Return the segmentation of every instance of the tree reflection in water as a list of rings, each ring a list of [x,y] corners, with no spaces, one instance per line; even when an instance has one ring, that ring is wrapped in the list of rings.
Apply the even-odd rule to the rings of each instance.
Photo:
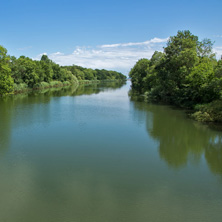
[[[4,155],[5,152],[9,149],[11,141],[11,134],[13,129],[22,126],[29,126],[34,123],[38,122],[42,122],[46,124],[51,120],[50,115],[50,106],[46,107],[42,107],[46,104],[50,103],[51,100],[57,97],[70,96],[75,96],[97,94],[103,91],[111,89],[111,90],[115,90],[123,86],[125,82],[112,81],[114,82],[96,83],[89,85],[80,85],[79,87],[75,85],[63,87],[64,88],[51,88],[29,92],[30,93],[23,93],[15,95],[0,98],[0,155]]]
[[[137,97],[131,96],[131,101],[136,112],[137,109],[137,118],[141,123],[141,116],[145,117],[147,133],[154,139],[159,142],[159,155],[169,166],[177,169],[186,166],[190,162],[197,164],[200,160],[201,156],[204,155],[210,169],[214,173],[222,175],[222,132],[212,130],[208,127],[187,118],[185,113],[180,110],[176,110],[171,107],[160,105],[154,105],[143,102]]]

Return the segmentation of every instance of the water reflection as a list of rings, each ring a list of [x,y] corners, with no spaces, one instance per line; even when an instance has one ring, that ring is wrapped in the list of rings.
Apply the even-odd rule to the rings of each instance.
[[[6,103],[4,98],[4,100],[2,100],[0,98],[0,156],[8,149],[10,141],[11,133],[10,135],[11,127],[11,112],[12,112],[11,108],[13,107],[13,103],[10,101]]]
[[[120,82],[110,82],[106,83],[96,84],[90,85],[70,86],[65,87],[61,88],[52,88],[14,95],[2,98],[0,98],[0,155],[5,153],[5,152],[10,146],[11,137],[11,133],[12,129],[16,129],[20,127],[24,130],[24,129],[36,124],[40,124],[47,125],[54,120],[51,114],[53,113],[55,108],[53,105],[52,101],[58,97],[71,96],[71,97],[83,95],[88,95],[97,94],[104,91],[109,90],[115,90],[123,86],[126,83]],[[63,115],[62,108],[64,107],[60,106],[56,108],[61,110],[60,115]]]
[[[147,103],[141,102],[141,98],[131,96],[131,100],[138,120],[140,123],[142,118],[146,123],[146,129],[148,134],[157,141],[159,142],[159,156],[171,167],[177,169],[186,166],[189,162],[193,164],[198,164],[203,154],[204,155],[209,167],[213,173],[222,175],[222,133],[211,130],[206,126],[205,126],[186,118],[186,114],[183,111],[174,109],[166,106],[156,105],[152,105]]]
[[[216,137],[212,140],[210,140],[208,145],[205,151],[205,157],[207,161],[212,172],[218,174],[222,175],[222,137],[221,135]]]
[[[221,217],[222,195],[221,185],[208,169],[203,157],[213,166],[211,171],[221,175],[220,160],[221,134],[210,130],[195,122],[184,118],[183,112],[175,110],[162,106],[155,106],[133,100],[130,102],[127,96],[128,86],[117,90],[115,86],[108,88],[103,85],[93,85],[91,86],[81,86],[77,89],[46,90],[16,97],[1,102],[6,108],[1,110],[3,123],[6,127],[8,135],[2,135],[8,142],[9,152],[0,159],[0,221],[14,222],[83,221],[112,222],[121,220],[130,222],[138,221],[142,222],[153,221],[220,221]],[[190,165],[181,169],[185,164],[190,163],[201,163],[197,168]],[[173,170],[166,167],[165,162],[172,168],[182,170]]]

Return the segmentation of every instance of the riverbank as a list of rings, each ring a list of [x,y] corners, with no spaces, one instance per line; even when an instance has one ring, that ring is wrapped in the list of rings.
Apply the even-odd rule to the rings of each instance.
[[[44,82],[39,83],[34,85],[33,88],[28,87],[28,85],[24,83],[18,84],[14,84],[14,92],[10,94],[16,94],[28,92],[40,90],[44,89],[53,88],[59,88],[67,86],[73,85],[73,84],[77,86],[80,84],[77,82],[72,83],[68,81],[63,82],[57,81],[51,81],[50,83]]]
[[[136,91],[131,89],[128,94],[130,98],[132,101],[136,101],[145,102],[149,104],[153,104],[160,105],[169,106],[173,109],[178,109],[185,112],[188,118],[190,118],[198,122],[201,122],[211,126],[215,129],[216,128],[222,131],[222,100],[217,100],[210,103],[204,104],[199,104],[197,105],[193,108],[189,108],[189,109],[162,102],[154,102],[150,101],[146,94],[141,94]]]
[[[49,82],[51,83],[43,82],[42,82],[38,84],[34,85],[34,87],[32,88],[28,87],[28,85],[23,83],[19,84],[14,84],[14,92],[10,94],[16,94],[24,93],[28,92],[37,91],[50,88],[60,88],[73,85],[77,87],[81,85],[89,85],[102,83],[111,82],[124,82],[120,80],[79,80],[75,82],[64,81],[66,82],[54,81]]]
[[[86,85],[97,84],[102,83],[117,82],[127,82],[124,80],[120,80],[116,79],[114,80],[110,80],[104,79],[106,80],[78,80],[79,85]]]

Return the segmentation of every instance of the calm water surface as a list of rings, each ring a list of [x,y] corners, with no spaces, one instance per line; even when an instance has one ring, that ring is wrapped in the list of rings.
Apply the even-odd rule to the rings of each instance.
[[[20,95],[9,98],[0,99],[0,222],[169,222],[209,222],[222,222],[222,132],[212,130],[205,126],[186,118],[184,112],[164,106],[152,105],[130,99],[128,95],[130,84],[124,86],[108,85],[96,85],[81,87],[77,90],[73,88],[56,91],[49,91],[27,95]]]

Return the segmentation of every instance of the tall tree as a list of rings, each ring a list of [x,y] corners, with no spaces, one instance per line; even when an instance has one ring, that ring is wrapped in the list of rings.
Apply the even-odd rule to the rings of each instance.
[[[13,90],[13,84],[14,82],[11,76],[11,70],[9,66],[10,57],[7,55],[7,51],[4,47],[0,45],[0,95],[5,95],[12,92]]]
[[[150,62],[149,60],[144,58],[145,59],[140,59],[131,70],[129,74],[130,79],[131,78],[133,90],[134,89],[138,91],[141,92],[143,91],[143,85],[145,76],[146,78],[147,73],[146,71],[149,66]]]

